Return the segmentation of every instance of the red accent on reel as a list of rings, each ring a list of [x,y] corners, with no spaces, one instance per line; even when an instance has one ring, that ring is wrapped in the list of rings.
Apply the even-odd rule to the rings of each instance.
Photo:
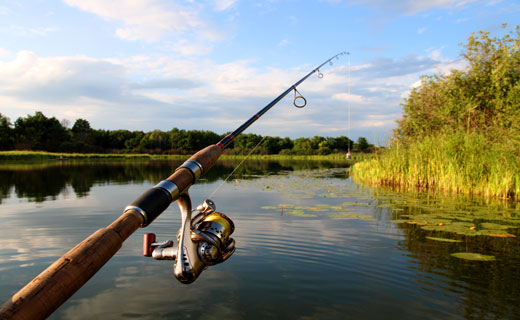
[[[143,256],[147,256],[148,257],[152,256],[153,249],[152,246],[152,242],[153,244],[156,240],[156,235],[153,233],[145,233],[143,237]]]

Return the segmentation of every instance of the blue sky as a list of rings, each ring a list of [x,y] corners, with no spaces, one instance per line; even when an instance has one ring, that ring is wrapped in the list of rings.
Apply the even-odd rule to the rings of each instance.
[[[295,109],[290,98],[286,98],[246,131],[264,135],[298,137],[350,135],[353,140],[362,135],[377,144],[385,144],[401,114],[401,104],[411,88],[418,85],[420,74],[445,73],[454,68],[465,68],[460,58],[461,45],[473,31],[484,30],[497,37],[504,33],[503,22],[512,26],[520,24],[520,2],[504,0],[393,0],[252,1],[230,0],[176,1],[154,0],[112,1],[101,0],[25,1],[0,0],[0,112],[12,121],[38,111],[72,123],[79,118],[87,119],[95,129],[166,130],[173,128],[209,130],[219,133],[233,130],[320,63],[341,51],[350,51],[348,59],[344,57],[323,69],[324,79],[313,76],[298,88],[308,101],[307,108]]]

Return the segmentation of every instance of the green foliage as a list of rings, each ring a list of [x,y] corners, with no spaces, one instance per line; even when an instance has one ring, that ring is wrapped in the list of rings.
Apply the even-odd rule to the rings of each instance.
[[[322,140],[318,145],[318,153],[321,155],[326,155],[331,153],[332,152],[327,141],[328,140]]]
[[[356,144],[354,144],[354,150],[360,152],[368,152],[371,147],[366,138],[362,137],[359,137]]]
[[[55,117],[48,118],[40,112],[36,112],[34,116],[27,116],[27,118],[18,118],[15,123],[14,132],[15,147],[18,149],[44,150],[51,151],[59,151],[61,144],[69,140],[69,136],[66,129],[62,125]]]
[[[406,143],[415,141],[421,137],[444,133],[449,133],[462,130],[467,133],[472,132],[481,132],[485,134],[490,142],[502,142],[506,139],[517,147],[520,147],[520,28],[516,27],[515,31],[505,35],[501,38],[491,38],[488,32],[481,31],[477,34],[473,34],[469,37],[462,55],[468,67],[464,70],[453,70],[449,75],[442,75],[422,76],[422,85],[414,89],[403,105],[403,117],[399,122],[399,127],[396,133],[397,138]]]
[[[11,125],[9,118],[8,118],[4,116],[0,113],[0,150],[7,150],[11,149],[13,145],[12,136],[12,130],[13,132]]]
[[[398,141],[384,153],[372,159],[354,165],[352,169],[354,180],[359,182],[387,186],[399,186],[406,189],[417,190],[429,190],[458,193],[475,194],[490,197],[515,198],[520,199],[520,152],[516,151],[505,150],[503,145],[489,145],[484,134],[476,132],[468,134],[461,132],[455,134],[431,136],[424,137],[421,141],[409,144],[405,144]]]
[[[423,76],[421,85],[413,90],[403,105],[403,118],[399,121],[392,147],[376,158],[353,166],[353,176],[357,181],[376,184],[425,189],[499,197],[520,199],[520,29],[517,25],[514,32],[507,33],[501,38],[491,38],[488,32],[480,32],[469,37],[462,55],[468,67],[464,70],[453,70],[447,75]]]
[[[288,137],[281,139],[283,138],[277,137],[266,137],[262,144],[268,154],[279,154],[282,150],[287,149],[292,149],[294,145],[293,141],[289,138]]]

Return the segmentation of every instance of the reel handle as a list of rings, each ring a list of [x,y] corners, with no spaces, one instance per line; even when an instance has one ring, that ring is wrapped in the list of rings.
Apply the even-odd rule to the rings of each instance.
[[[147,257],[151,257],[154,248],[152,246],[152,242],[153,244],[156,240],[156,235],[153,233],[145,233],[143,237],[143,256]]]

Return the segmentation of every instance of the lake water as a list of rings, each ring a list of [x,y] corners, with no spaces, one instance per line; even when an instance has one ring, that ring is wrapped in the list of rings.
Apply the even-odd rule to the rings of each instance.
[[[159,261],[141,256],[143,233],[156,232],[158,240],[175,239],[180,225],[180,212],[175,203],[147,228],[140,229],[125,242],[121,250],[83,287],[52,315],[52,319],[476,319],[520,319],[520,245],[519,241],[520,211],[514,204],[414,193],[404,193],[364,187],[354,184],[344,165],[324,162],[252,162],[245,163],[213,196],[217,209],[231,217],[235,224],[236,252],[228,261],[205,270],[194,284],[184,285],[174,279],[172,261]],[[0,164],[0,299],[2,303],[60,256],[99,228],[105,227],[118,217],[125,206],[150,187],[170,175],[180,163],[176,162],[51,162]],[[194,207],[212,194],[238,163],[220,161],[208,174],[189,190]]]

